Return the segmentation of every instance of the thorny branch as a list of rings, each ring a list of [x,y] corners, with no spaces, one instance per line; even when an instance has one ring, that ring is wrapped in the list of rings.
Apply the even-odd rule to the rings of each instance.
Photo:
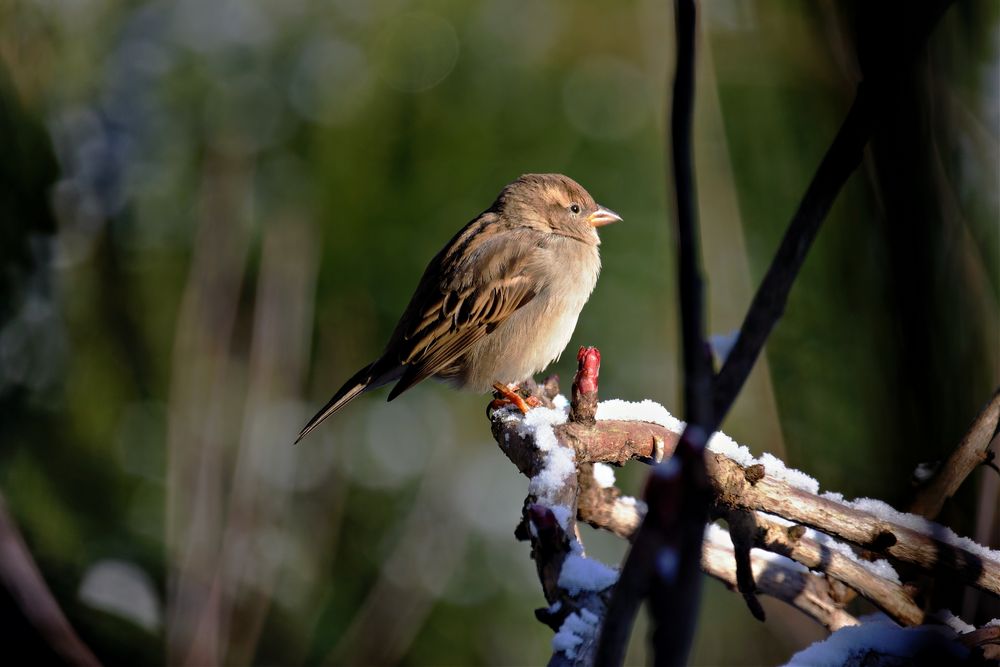
[[[869,600],[901,626],[921,625],[926,619],[907,587],[885,578],[830,545],[829,535],[892,561],[908,563],[923,571],[950,570],[956,578],[1000,596],[1000,563],[943,539],[944,528],[932,526],[930,536],[861,509],[799,489],[771,475],[762,464],[746,467],[719,453],[706,452],[707,473],[713,500],[712,517],[729,520],[733,541],[746,541],[742,548],[744,563],[738,567],[737,549],[725,540],[711,539],[702,544],[701,570],[737,589],[746,597],[757,593],[774,597],[796,607],[832,631],[858,621],[843,609],[846,599],[838,587],[846,587]],[[620,465],[632,459],[650,463],[672,459],[680,434],[656,423],[601,419],[589,425],[573,420],[552,429],[559,447],[572,449],[575,459],[575,474],[567,475],[547,497],[557,505],[575,508],[576,518],[630,540],[634,538],[646,510],[645,503],[623,495],[617,487],[597,484],[593,472],[594,463]],[[555,629],[563,628],[567,618],[574,613],[589,620],[572,657],[556,649],[551,664],[595,665],[595,630],[609,612],[610,586],[597,591],[580,590],[572,594],[559,584],[563,565],[570,555],[582,556],[583,550],[575,531],[560,522],[552,509],[529,495],[517,536],[532,541],[532,553],[549,607],[537,611],[538,618]],[[532,431],[521,429],[523,422],[495,412],[492,417],[492,433],[505,454],[529,478],[543,470],[550,453],[539,450]],[[570,415],[595,415],[597,403],[596,371],[600,356],[594,348],[583,348],[576,383],[584,376],[595,381],[583,392],[575,385]],[[549,405],[558,392],[558,385],[550,378],[540,398]],[[740,584],[740,567],[748,567],[752,585]],[[983,643],[992,641],[992,631],[985,627]],[[761,550],[787,558],[763,558]],[[806,526],[822,533],[812,537]]]

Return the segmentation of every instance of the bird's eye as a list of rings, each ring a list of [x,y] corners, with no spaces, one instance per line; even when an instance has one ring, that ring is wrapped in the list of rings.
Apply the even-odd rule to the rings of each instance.
[[[574,203],[575,204],[571,204],[569,208],[571,212],[575,215],[575,214],[579,214],[581,209],[579,205]]]

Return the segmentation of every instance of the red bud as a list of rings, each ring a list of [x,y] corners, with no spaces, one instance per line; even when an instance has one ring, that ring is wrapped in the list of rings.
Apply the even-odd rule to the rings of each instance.
[[[579,351],[577,356],[578,364],[578,370],[574,382],[580,392],[585,394],[597,391],[601,356],[599,350],[595,347],[588,347],[582,346]]]

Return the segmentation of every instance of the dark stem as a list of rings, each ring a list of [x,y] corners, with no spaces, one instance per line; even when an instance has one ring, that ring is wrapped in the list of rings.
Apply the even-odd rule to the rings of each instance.
[[[676,0],[675,17],[677,51],[671,114],[671,144],[684,368],[685,413],[688,424],[680,440],[674,459],[650,475],[645,496],[650,509],[639,529],[610,602],[597,653],[598,665],[622,665],[629,635],[641,600],[648,594],[652,619],[654,662],[658,665],[686,664],[695,629],[701,586],[700,563],[704,528],[710,499],[702,452],[712,429],[712,372],[710,354],[704,337],[703,286],[700,269],[691,143],[694,90],[695,33],[697,14],[695,0]]]
[[[675,196],[675,219],[679,272],[679,296],[681,316],[684,375],[684,401],[686,421],[707,426],[711,421],[712,372],[710,352],[704,336],[703,287],[701,272],[691,141],[692,133],[692,113],[694,97],[694,61],[696,14],[695,0],[678,0],[675,4],[675,16],[677,47],[677,58],[671,112],[671,154],[673,169],[673,188]]]
[[[758,525],[754,514],[744,510],[729,511],[727,516],[730,532],[730,536],[733,542],[736,565],[737,588],[743,597],[753,616],[760,621],[765,621],[765,612],[756,596],[757,588],[752,571],[751,550],[755,545],[758,529]]]
[[[713,427],[718,427],[731,407],[754,365],[771,331],[784,311],[789,293],[823,221],[846,180],[861,162],[864,148],[872,132],[873,124],[869,87],[862,82],[850,110],[812,180],[789,226],[745,317],[737,340],[714,383],[714,414],[717,420]]]
[[[872,134],[884,105],[884,98],[892,88],[902,68],[913,59],[952,0],[932,0],[917,5],[897,24],[879,26],[887,31],[877,39],[886,43],[880,51],[861,60],[865,80],[859,84],[855,99],[848,114],[819,166],[788,227],[777,252],[750,306],[735,344],[714,382],[714,421],[711,431],[718,429],[750,373],[772,329],[784,311],[792,285],[828,211],[846,181],[861,162],[865,146]]]
[[[677,59],[671,115],[671,148],[675,195],[685,386],[685,410],[688,424],[678,446],[672,475],[662,474],[668,469],[660,466],[649,479],[645,496],[650,509],[639,529],[611,601],[597,653],[598,665],[620,665],[637,608],[643,596],[649,594],[653,619],[653,645],[656,664],[684,664],[690,648],[700,593],[697,568],[709,500],[702,449],[710,436],[719,428],[750,372],[776,322],[784,311],[788,295],[822,222],[848,177],[859,166],[884,100],[900,70],[921,46],[951,0],[930,0],[903,16],[903,30],[887,31],[885,38],[893,43],[873,59],[861,58],[865,81],[860,84],[852,107],[807,189],[748,312],[735,345],[718,376],[713,376],[704,333],[702,284],[699,273],[691,147],[696,6],[694,0],[675,0]],[[664,577],[664,555],[678,560]],[[746,580],[742,588],[751,592],[753,582]]]

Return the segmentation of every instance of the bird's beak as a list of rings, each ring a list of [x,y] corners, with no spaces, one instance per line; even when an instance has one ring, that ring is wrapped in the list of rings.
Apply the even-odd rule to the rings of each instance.
[[[616,222],[622,221],[622,218],[618,214],[611,210],[601,206],[599,206],[587,219],[591,226],[595,227],[599,227]]]

